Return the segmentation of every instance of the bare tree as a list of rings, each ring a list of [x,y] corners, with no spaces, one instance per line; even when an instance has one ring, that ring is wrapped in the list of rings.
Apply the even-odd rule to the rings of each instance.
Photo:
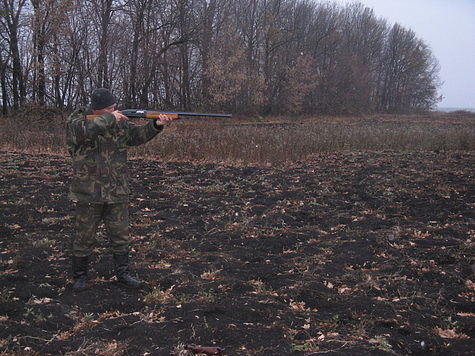
[[[374,90],[386,33],[386,22],[376,18],[372,10],[360,4],[352,4],[343,9],[342,15],[342,44],[340,52],[341,72],[339,83],[339,91],[340,111],[348,113],[358,113],[372,111],[374,110],[372,101],[374,94]]]
[[[8,105],[9,105],[8,101],[7,78],[8,59],[3,57],[5,53],[2,46],[0,50],[0,79],[2,98],[2,116],[6,116],[8,112]]]
[[[437,102],[437,95],[436,88],[438,84],[438,62],[432,55],[428,47],[422,40],[418,39],[412,30],[407,30],[398,24],[394,24],[388,36],[383,59],[382,66],[383,77],[382,88],[380,95],[380,109],[384,111],[396,111],[413,108],[416,109],[428,109]]]
[[[201,28],[200,45],[201,65],[203,73],[201,80],[202,96],[203,100],[207,103],[212,101],[210,90],[211,90],[211,79],[210,77],[212,74],[210,70],[211,60],[211,54],[213,43],[213,34],[217,32],[214,28],[217,9],[217,0],[206,1],[202,0],[199,5],[198,11],[200,19]]]
[[[23,78],[22,60],[22,56],[20,52],[20,42],[21,38],[20,27],[26,0],[2,0],[2,9],[0,21],[3,30],[2,32],[9,47],[9,53],[12,59],[12,78],[11,76],[13,102],[12,103],[14,111],[18,109],[19,105],[23,103],[26,97],[26,91],[25,82]],[[4,103],[8,99],[4,97],[3,99]],[[4,77],[2,80],[6,80]]]
[[[140,93],[143,89],[141,84],[143,81],[146,68],[150,59],[150,54],[147,50],[150,46],[148,40],[153,30],[153,21],[151,20],[155,3],[153,0],[132,0],[127,2],[124,8],[125,11],[124,22],[130,22],[131,32],[131,46],[124,46],[124,49],[130,47],[130,51],[124,50],[123,55],[127,57],[128,63],[126,63],[128,69],[128,73],[124,73],[124,87],[123,92],[125,105],[139,105],[138,100]]]
[[[311,95],[308,111],[331,113],[336,112],[335,107],[335,102],[337,90],[337,73],[339,63],[338,59],[340,55],[342,39],[341,34],[341,16],[336,5],[327,3],[317,5],[314,11],[314,15],[312,20],[309,24],[309,36],[305,43],[308,52],[315,60],[315,72],[320,80]]]
[[[68,24],[69,30],[62,42],[62,49],[61,53],[63,61],[67,63],[69,82],[67,89],[68,93],[66,102],[66,106],[70,107],[75,104],[85,105],[89,102],[90,93],[95,85],[94,81],[96,69],[94,65],[96,53],[94,50],[96,42],[94,32],[90,30],[91,26],[90,16],[90,8],[81,1],[77,0],[75,8],[76,16],[71,16],[68,20]]]
[[[37,101],[40,105],[45,105],[47,96],[55,98],[56,105],[62,105],[60,90],[60,74],[59,41],[63,34],[67,23],[64,19],[68,17],[68,14],[72,8],[73,4],[73,0],[30,0],[33,7],[32,23],[33,41],[33,57],[34,59],[32,67],[33,79],[33,100]],[[51,93],[47,90],[47,76],[46,71],[50,68],[53,78],[53,89]],[[51,63],[49,68],[47,68],[46,62],[48,59]]]
[[[110,87],[111,79],[109,76],[108,59],[108,53],[111,48],[109,37],[109,27],[113,13],[112,5],[114,0],[92,0],[95,6],[95,9],[100,20],[99,50],[98,58],[97,87]]]

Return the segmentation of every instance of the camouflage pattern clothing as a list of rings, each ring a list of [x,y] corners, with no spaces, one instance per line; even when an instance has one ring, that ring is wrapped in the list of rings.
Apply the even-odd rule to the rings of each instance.
[[[72,158],[73,170],[73,176],[69,194],[69,198],[74,201],[94,203],[107,203],[128,202],[130,193],[128,181],[127,156],[127,146],[135,146],[143,144],[151,140],[162,130],[164,126],[156,126],[153,119],[144,125],[136,125],[127,121],[117,123],[113,114],[107,113],[89,120],[86,117],[84,110],[78,110],[69,116],[66,127],[67,133],[66,141],[68,150]]]
[[[97,232],[100,222],[103,221],[106,228],[107,235],[110,240],[113,254],[122,255],[130,251],[128,203],[90,203],[76,202],[76,211],[77,235],[73,243],[73,255],[79,257],[86,257],[90,256],[97,243]]]
[[[78,234],[73,244],[73,255],[79,257],[86,257],[90,255],[96,243],[96,233],[101,220],[105,223],[106,229],[111,242],[112,249],[115,254],[123,254],[128,252],[130,248],[128,229],[129,222],[128,211],[129,191],[127,160],[127,146],[134,146],[146,143],[152,139],[162,130],[164,126],[156,126],[153,120],[144,125],[136,125],[127,121],[116,122],[114,115],[109,112],[90,120],[86,119],[86,111],[80,109],[71,114],[67,120],[66,131],[67,148],[72,158],[73,174],[69,192],[69,198],[76,202]]]

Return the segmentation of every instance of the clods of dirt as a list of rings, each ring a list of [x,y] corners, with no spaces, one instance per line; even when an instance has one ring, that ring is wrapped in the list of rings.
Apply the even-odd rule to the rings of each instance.
[[[328,154],[287,168],[237,167],[216,165],[132,160],[131,232],[134,238],[133,271],[151,287],[148,291],[125,290],[115,283],[106,232],[99,230],[99,242],[91,262],[89,289],[76,295],[71,292],[69,249],[75,232],[74,209],[66,197],[71,172],[68,157],[5,152],[0,153],[0,323],[0,352],[6,355],[187,355],[186,344],[219,347],[227,355],[342,355],[471,354],[475,346],[475,275],[473,270],[475,234],[475,153],[391,152]]]

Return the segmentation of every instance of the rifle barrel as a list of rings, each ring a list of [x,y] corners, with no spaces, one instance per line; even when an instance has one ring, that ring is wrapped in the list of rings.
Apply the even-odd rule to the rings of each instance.
[[[205,113],[189,112],[164,111],[138,110],[134,109],[125,109],[127,110],[122,110],[122,114],[130,118],[155,118],[159,116],[157,115],[163,114],[167,114],[173,117],[186,116],[192,116],[215,117],[232,117],[232,114]]]

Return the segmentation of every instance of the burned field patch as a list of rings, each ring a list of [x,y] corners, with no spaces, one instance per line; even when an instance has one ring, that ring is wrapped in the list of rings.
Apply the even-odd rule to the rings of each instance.
[[[18,355],[186,355],[185,344],[223,347],[225,355],[293,355],[342,354],[362,355],[409,354],[470,354],[475,346],[475,277],[474,270],[475,217],[474,152],[449,153],[435,152],[400,153],[389,152],[326,154],[287,168],[235,167],[210,164],[168,163],[137,159],[131,161],[131,232],[134,238],[133,271],[150,286],[147,291],[137,292],[122,289],[114,282],[111,257],[104,230],[99,231],[99,243],[91,263],[90,290],[75,295],[71,291],[69,249],[74,233],[74,208],[65,198],[70,176],[69,160],[63,156],[25,154],[4,151],[0,153],[0,237],[0,354]]]

